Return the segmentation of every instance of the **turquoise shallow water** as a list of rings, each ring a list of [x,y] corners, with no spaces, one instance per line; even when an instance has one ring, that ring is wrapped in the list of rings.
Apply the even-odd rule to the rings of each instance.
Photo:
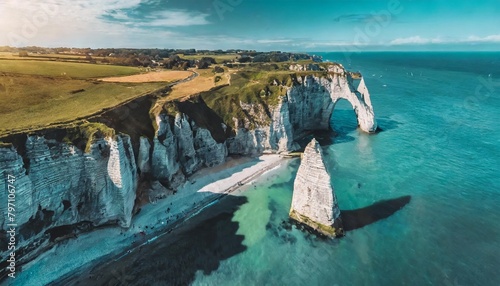
[[[371,92],[374,109],[383,132],[375,135],[368,135],[358,132],[354,115],[348,103],[340,101],[331,119],[337,136],[330,136],[334,143],[323,146],[341,210],[351,210],[361,208],[380,201],[408,195],[412,197],[409,204],[388,218],[349,232],[344,238],[333,241],[323,241],[296,229],[288,230],[283,228],[281,222],[287,219],[292,193],[293,180],[300,161],[293,160],[272,175],[264,176],[244,194],[248,201],[235,212],[232,221],[239,223],[237,234],[244,236],[245,251],[220,262],[220,266],[210,273],[197,272],[194,285],[470,285],[500,285],[500,180],[500,53],[365,53],[351,55],[350,61],[344,54],[323,54],[324,58],[343,63],[348,69],[361,71]]]

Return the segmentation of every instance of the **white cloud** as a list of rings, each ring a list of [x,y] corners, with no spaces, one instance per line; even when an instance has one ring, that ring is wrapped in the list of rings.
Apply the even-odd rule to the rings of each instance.
[[[467,40],[468,42],[487,43],[500,43],[500,34],[496,35],[492,35],[484,37],[470,36]]]
[[[298,43],[294,46],[305,46],[303,47],[308,49],[321,48],[348,48],[365,46],[369,46],[372,44],[366,43],[358,43],[341,41],[337,42],[314,42],[307,41],[300,43]]]
[[[414,37],[403,38],[399,38],[391,41],[390,44],[393,45],[400,45],[415,44],[419,45],[424,44],[429,44],[433,43],[435,44],[444,42],[439,38],[432,39],[424,38],[423,38],[419,36],[412,36]]]
[[[65,45],[90,47],[105,46],[134,46],[159,36],[168,37],[177,34],[166,29],[182,26],[201,25],[208,24],[207,18],[208,14],[186,11],[175,10],[165,11],[156,11],[147,15],[148,17],[134,18],[127,14],[125,10],[137,8],[141,5],[151,3],[156,0],[111,0],[105,1],[93,0],[7,0],[0,10],[0,45],[23,46],[31,45],[48,46],[58,46]],[[150,27],[165,27],[159,32],[151,33],[146,29]]]
[[[255,42],[262,44],[272,44],[285,43],[289,43],[293,41],[290,39],[260,39],[262,40],[258,40]]]
[[[202,25],[209,24],[206,18],[209,16],[208,14],[191,12],[187,11],[160,11],[148,15],[147,21],[141,21],[137,24],[140,26],[159,27],[174,27],[185,26]]]
[[[483,37],[473,36],[463,39],[444,39],[439,37],[437,38],[424,38],[419,36],[415,36],[404,38],[398,38],[391,41],[389,45],[414,45],[437,44],[456,44],[463,43],[461,44],[470,43],[500,43],[500,35],[490,35]]]

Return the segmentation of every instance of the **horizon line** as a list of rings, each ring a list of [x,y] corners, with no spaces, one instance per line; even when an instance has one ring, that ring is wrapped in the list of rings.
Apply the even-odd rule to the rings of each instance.
[[[455,52],[459,53],[482,52],[495,52],[500,53],[500,50],[496,49],[482,49],[478,50],[456,49],[438,49],[434,50],[430,49],[420,49],[416,50],[406,49],[389,49],[385,50],[381,49],[343,49],[321,50],[293,50],[275,49],[261,50],[249,48],[248,49],[242,48],[211,49],[190,47],[188,48],[158,47],[88,47],[80,47],[72,46],[74,47],[63,46],[53,47],[32,45],[32,46],[15,47],[6,45],[0,46],[0,48],[22,49],[33,48],[58,49],[90,49],[94,50],[103,49],[120,49],[139,50],[143,49],[148,50],[148,49],[169,50],[185,50],[206,51],[212,52],[217,51],[239,50],[241,51],[270,52],[304,53],[353,53],[376,52],[419,52],[423,53],[428,52]]]

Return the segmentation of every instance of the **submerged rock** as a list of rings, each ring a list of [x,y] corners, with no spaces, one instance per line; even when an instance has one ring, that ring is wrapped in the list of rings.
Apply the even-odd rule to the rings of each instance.
[[[290,218],[301,224],[311,228],[320,234],[330,237],[343,236],[343,230],[340,212],[334,190],[331,184],[330,176],[326,169],[323,159],[323,154],[320,145],[314,138],[306,147],[301,162],[294,184],[294,189],[291,208],[289,214]]]

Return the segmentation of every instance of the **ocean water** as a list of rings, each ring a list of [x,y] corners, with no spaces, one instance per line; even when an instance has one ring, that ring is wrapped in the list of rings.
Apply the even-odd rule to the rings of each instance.
[[[346,213],[372,206],[362,214],[375,216],[391,205],[380,201],[391,200],[396,205],[410,197],[408,204],[401,203],[401,209],[382,219],[369,220],[364,226],[348,231],[345,237],[331,241],[323,240],[294,228],[290,229],[286,223],[292,195],[292,188],[299,161],[292,160],[275,172],[266,175],[249,187],[242,195],[247,199],[232,215],[231,221],[238,225],[235,236],[243,237],[244,250],[219,262],[218,268],[210,271],[197,271],[193,279],[195,285],[500,285],[500,128],[500,53],[359,53],[350,55],[331,53],[323,55],[324,59],[340,62],[348,69],[361,71],[370,90],[377,119],[383,131],[375,135],[362,134],[356,128],[355,116],[348,102],[338,102],[331,120],[335,133],[318,135],[322,141],[328,166],[340,207]]]

